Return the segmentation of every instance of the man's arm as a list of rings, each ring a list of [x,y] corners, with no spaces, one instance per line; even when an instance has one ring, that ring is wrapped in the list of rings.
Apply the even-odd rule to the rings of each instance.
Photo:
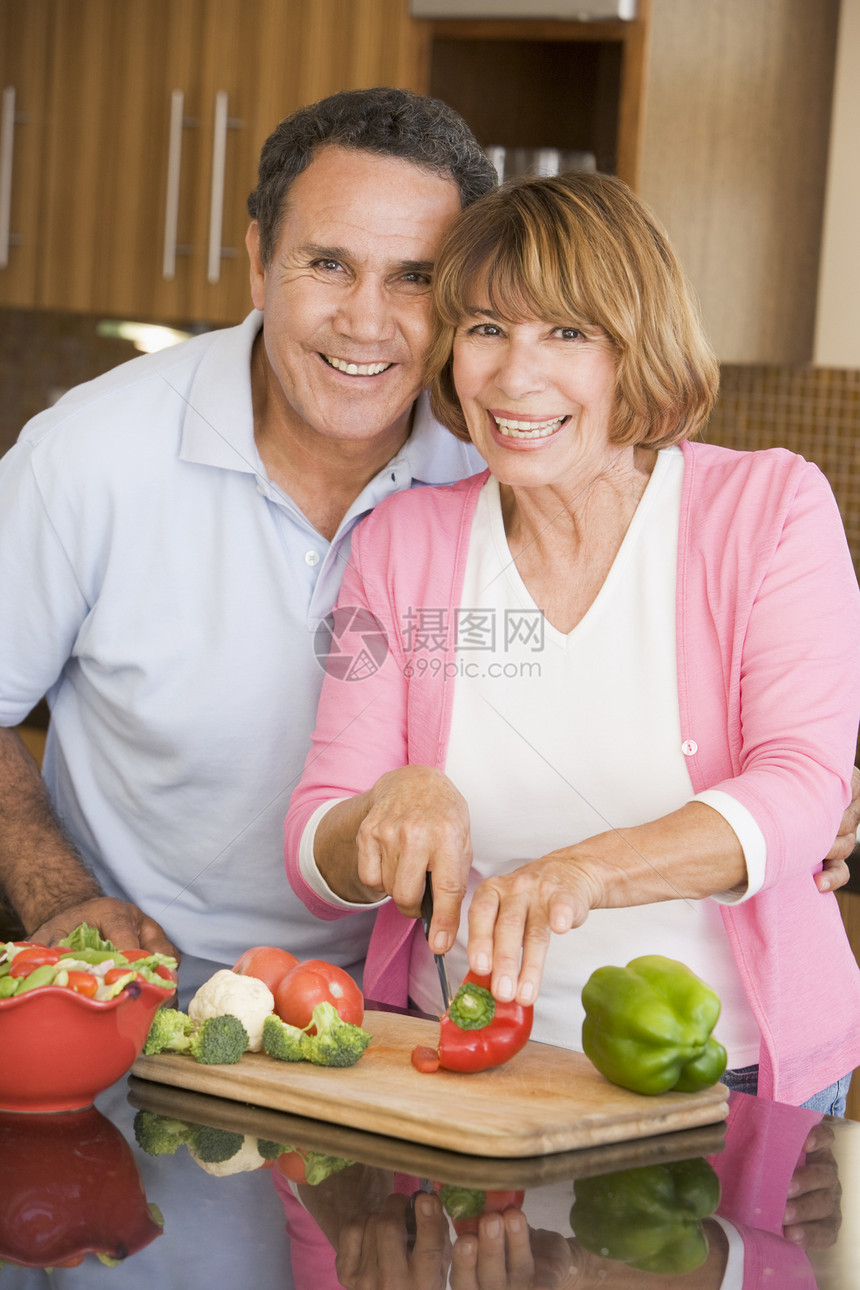
[[[0,728],[0,886],[30,938],[46,944],[56,942],[84,921],[98,928],[102,935],[122,949],[138,947],[179,956],[159,925],[132,904],[106,897],[59,826],[37,765],[15,730]]]

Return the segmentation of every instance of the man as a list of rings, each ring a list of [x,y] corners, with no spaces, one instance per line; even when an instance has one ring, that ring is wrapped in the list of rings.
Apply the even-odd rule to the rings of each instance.
[[[251,943],[280,943],[301,958],[324,957],[351,967],[362,962],[369,925],[335,938],[294,900],[284,876],[282,827],[289,795],[305,759],[323,669],[315,654],[315,631],[333,606],[355,523],[387,493],[417,484],[450,481],[478,469],[479,459],[433,422],[421,393],[423,360],[430,333],[429,281],[439,237],[461,207],[492,186],[496,174],[460,117],[436,101],[385,89],[339,94],[282,122],[264,147],[248,236],[254,311],[243,324],[134,361],[72,392],[29,425],[0,468],[0,725],[13,727],[45,692],[53,713],[43,769],[57,824],[36,771],[10,729],[1,731],[0,882],[29,935],[54,940],[85,919],[118,943],[182,951],[186,982],[194,959],[204,971],[233,962]]]
[[[430,332],[429,280],[439,239],[459,209],[493,185],[496,174],[460,117],[438,102],[393,89],[340,93],[283,121],[263,149],[248,238],[254,311],[243,324],[131,362],[76,390],[30,423],[0,468],[0,732],[0,883],[30,936],[53,941],[84,920],[121,945],[183,952],[186,989],[254,944],[281,944],[301,958],[323,957],[356,970],[364,956],[370,922],[352,918],[348,929],[315,922],[291,895],[282,868],[282,821],[308,745],[322,673],[317,632],[336,599],[353,525],[388,493],[414,485],[452,481],[481,467],[480,459],[433,422],[421,392],[423,359]],[[45,692],[53,711],[42,780],[12,729]]]

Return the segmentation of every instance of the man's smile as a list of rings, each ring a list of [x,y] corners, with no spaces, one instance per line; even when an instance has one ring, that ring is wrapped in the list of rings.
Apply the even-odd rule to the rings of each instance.
[[[337,370],[350,376],[374,376],[380,374],[394,365],[389,362],[383,362],[360,364],[325,354],[320,355],[327,364]]]

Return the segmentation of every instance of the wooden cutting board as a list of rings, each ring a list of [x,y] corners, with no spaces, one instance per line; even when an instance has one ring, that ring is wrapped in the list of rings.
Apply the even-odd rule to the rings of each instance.
[[[128,1100],[133,1107],[192,1124],[207,1125],[247,1136],[346,1159],[363,1165],[482,1190],[524,1189],[644,1166],[718,1155],[725,1147],[726,1123],[720,1122],[648,1137],[537,1156],[511,1157],[474,1156],[238,1102],[130,1077],[128,1084]]]
[[[140,1057],[130,1073],[143,1079],[466,1154],[493,1157],[537,1156],[658,1135],[723,1120],[728,1112],[727,1091],[721,1084],[696,1094],[669,1093],[649,1098],[614,1086],[599,1075],[583,1054],[532,1042],[504,1067],[468,1076],[444,1071],[424,1076],[411,1067],[410,1054],[416,1044],[437,1045],[439,1030],[436,1022],[396,1014],[369,1012],[362,1023],[374,1038],[357,1065],[347,1069],[319,1068],[307,1063],[280,1063],[261,1053],[248,1053],[234,1066],[204,1066],[188,1056],[168,1054]]]

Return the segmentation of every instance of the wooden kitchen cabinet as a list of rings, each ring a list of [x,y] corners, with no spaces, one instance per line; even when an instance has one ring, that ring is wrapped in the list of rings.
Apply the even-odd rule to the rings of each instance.
[[[636,21],[414,20],[406,0],[0,0],[0,72],[19,81],[12,202],[9,266],[0,270],[0,303],[217,323],[240,319],[249,305],[244,239],[247,194],[253,185],[260,146],[277,121],[297,107],[341,88],[389,83],[435,94],[462,111],[483,145],[551,146],[595,152],[599,168],[617,172],[637,189],[665,223],[700,295],[707,328],[722,362],[799,363],[812,354],[839,0],[641,0]],[[223,140],[223,206],[211,196],[219,187],[215,140]]]
[[[706,327],[721,361],[735,363],[801,363],[812,355],[839,0],[640,0],[637,22],[438,21],[430,24],[429,89],[461,110],[483,144],[585,148],[596,153],[598,168],[618,173],[635,187],[665,224],[700,296]]]
[[[5,305],[27,306],[35,300],[38,265],[39,235],[37,226],[47,92],[49,0],[0,0],[0,209],[0,297]]]
[[[260,146],[279,120],[299,106],[339,89],[381,84],[414,85],[420,76],[420,31],[409,19],[404,0],[0,0],[5,50],[0,68],[19,63],[38,84],[40,144],[31,151],[38,164],[20,187],[17,165],[13,177],[15,216],[35,234],[25,249],[34,261],[27,276],[17,244],[10,249],[10,272],[0,271],[0,303],[174,320],[236,321],[250,308],[244,237],[248,222],[246,199],[255,182]]]
[[[484,147],[533,148],[545,146],[594,153],[599,169],[619,174],[635,187],[638,180],[640,115],[649,0],[641,0],[636,21],[442,20],[427,22],[428,59],[425,89],[461,112]]]

